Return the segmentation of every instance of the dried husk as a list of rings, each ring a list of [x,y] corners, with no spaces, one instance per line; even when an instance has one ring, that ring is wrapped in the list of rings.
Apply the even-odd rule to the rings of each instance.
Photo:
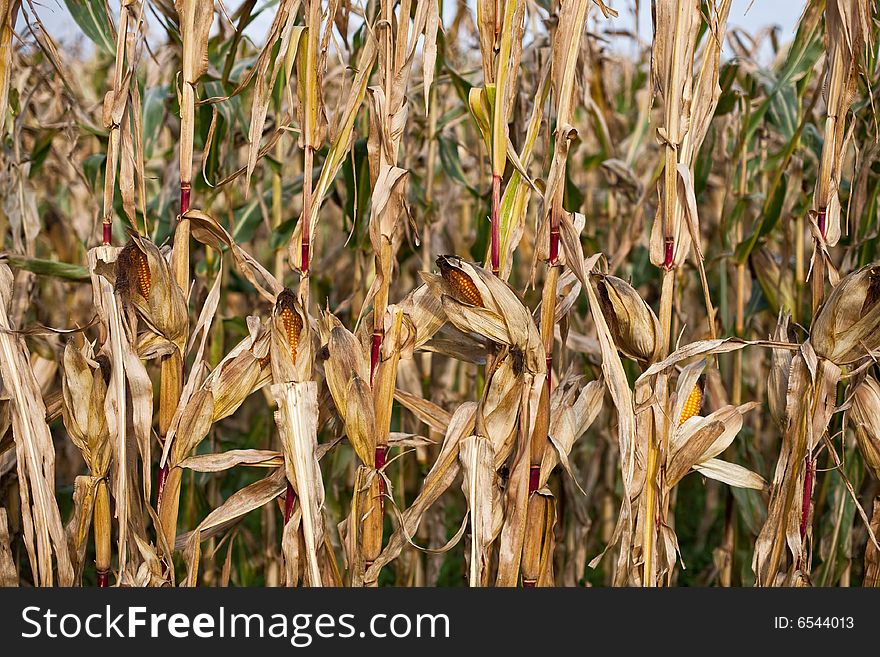
[[[771,353],[771,360],[767,386],[768,392],[768,403],[771,415],[779,428],[784,429],[785,412],[789,373],[792,360],[792,351],[788,349],[773,349]],[[780,313],[773,336],[774,341],[781,342],[790,342],[789,333],[790,316]]]
[[[594,273],[589,276],[600,303],[601,309],[619,351],[625,355],[641,362],[653,362],[659,356],[662,345],[660,322],[652,310],[635,289],[623,280],[613,276]]]
[[[855,425],[857,442],[865,464],[876,480],[880,481],[880,384],[873,376],[869,376],[857,386],[853,393],[851,416]]]
[[[828,57],[827,74],[823,89],[826,106],[826,113],[823,145],[814,198],[814,208],[819,236],[827,246],[835,246],[841,237],[841,207],[839,191],[846,150],[847,115],[855,99],[860,75],[865,72],[866,58],[864,53],[872,47],[873,33],[870,25],[871,17],[871,0],[829,0],[825,5],[825,49]]]
[[[0,587],[17,587],[19,582],[19,577],[13,559],[12,551],[10,545],[10,535],[7,516],[7,510],[0,506]]]
[[[834,288],[819,310],[810,331],[810,341],[817,355],[839,365],[849,365],[880,349],[880,263],[871,263],[842,278]]]
[[[462,489],[467,500],[470,517],[471,535],[471,546],[469,560],[469,582],[471,587],[483,586],[487,574],[485,570],[486,566],[488,546],[492,539],[494,494],[495,460],[491,443],[485,436],[470,436],[461,441],[459,456],[463,472]]]
[[[486,270],[466,262],[455,256],[441,256],[436,260],[441,270],[441,278],[425,278],[427,282],[441,299],[447,317],[451,323],[463,332],[475,332],[497,343],[507,345],[522,354],[524,370],[534,375],[543,374],[546,370],[543,345],[539,333],[530,313],[509,285]]]
[[[880,550],[870,540],[865,548],[863,586],[868,587],[880,587]],[[880,496],[873,501],[873,508],[870,526],[875,536],[880,534]]]
[[[370,387],[370,373],[369,364],[361,344],[355,336],[343,326],[336,317],[329,313],[325,313],[321,323],[321,335],[326,347],[328,357],[324,364],[325,379],[339,414],[345,424],[347,436],[361,461],[367,465],[374,465],[376,441],[375,431],[376,423],[372,391]]]
[[[313,587],[322,586],[318,551],[323,542],[324,533],[322,511],[324,499],[324,489],[316,454],[317,444],[317,424],[318,414],[317,385],[314,381],[277,383],[272,386],[272,394],[279,408],[275,418],[279,428],[285,459],[285,469],[288,480],[295,489],[302,514],[302,526],[305,544],[305,560],[307,564],[308,584]]]
[[[732,442],[742,427],[744,414],[760,406],[755,402],[750,402],[736,407],[727,405],[720,408],[706,417],[694,416],[677,428],[671,437],[670,452],[666,469],[666,483],[670,491],[689,471],[721,454]],[[704,468],[703,474],[710,477],[720,466],[715,461],[710,467]],[[764,487],[763,480],[756,475],[751,481],[759,491]]]
[[[109,359],[102,357],[104,365],[94,359],[91,344],[85,344],[82,351],[71,342],[67,342],[62,359],[62,384],[63,396],[62,409],[64,424],[70,438],[82,453],[92,476],[100,478],[105,476],[109,469],[112,453],[112,447],[104,407],[109,377]]]
[[[136,309],[138,315],[152,332],[177,346],[180,353],[184,353],[188,336],[189,321],[186,303],[183,293],[174,280],[170,267],[157,247],[149,240],[133,235],[127,245],[119,253],[116,263],[116,274],[115,287],[117,292]],[[145,257],[149,273],[148,295],[144,298],[137,279],[142,261]]]

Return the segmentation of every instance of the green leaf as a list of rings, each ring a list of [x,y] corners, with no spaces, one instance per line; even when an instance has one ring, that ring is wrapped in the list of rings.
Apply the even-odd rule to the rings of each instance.
[[[231,233],[234,240],[238,243],[242,243],[249,242],[253,237],[262,219],[262,215],[260,208],[259,199],[256,197],[246,205],[234,211],[235,219],[235,226]]]
[[[52,149],[52,142],[55,136],[59,131],[55,129],[39,132],[30,155],[31,168],[28,176],[32,178],[37,174]]]
[[[83,163],[83,171],[93,190],[99,190],[99,181],[104,171],[106,159],[106,154],[102,153],[96,153],[86,157]]]
[[[761,219],[749,237],[736,247],[736,258],[738,262],[744,263],[756,244],[759,238],[769,233],[775,226],[779,220],[787,189],[786,177],[782,176],[779,184],[771,193],[764,205]]]
[[[289,242],[292,236],[299,218],[297,217],[293,217],[282,222],[275,231],[271,234],[270,241],[270,245],[273,250],[278,250],[286,246]]]
[[[149,159],[152,155],[153,151],[163,127],[166,113],[165,105],[169,97],[170,91],[168,85],[160,85],[147,88],[143,95],[143,128],[145,159]]]
[[[0,261],[6,261],[11,266],[28,271],[41,276],[50,276],[75,281],[90,281],[88,269],[84,266],[52,260],[47,260],[12,254],[4,254],[0,257]]]
[[[817,20],[813,21],[801,21],[795,40],[790,47],[781,69],[771,83],[767,85],[767,96],[755,111],[751,114],[746,133],[748,142],[760,126],[776,95],[782,91],[789,85],[797,81],[810,72],[819,58],[824,53],[824,45],[822,37],[821,22]],[[771,74],[764,70],[763,75],[767,78],[771,78]]]
[[[105,53],[112,56],[115,54],[115,31],[108,13],[105,0],[65,0],[65,4],[74,20],[87,36]]]
[[[478,190],[471,186],[465,176],[460,159],[458,151],[458,146],[455,142],[440,135],[437,136],[438,147],[441,163],[447,175],[454,180],[464,185],[470,192],[476,196],[480,195]]]

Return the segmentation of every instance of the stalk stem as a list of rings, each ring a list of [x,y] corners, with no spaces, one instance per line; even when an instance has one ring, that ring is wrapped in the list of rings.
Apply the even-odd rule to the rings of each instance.
[[[658,478],[660,471],[661,445],[659,439],[668,434],[668,423],[663,419],[665,429],[662,436],[657,436],[653,422],[648,446],[646,481],[645,516],[643,525],[643,586],[650,587],[656,586],[654,553],[656,521],[656,493],[661,483]],[[670,347],[675,274],[675,268],[663,266],[660,313],[662,348],[660,358],[664,358],[668,355]],[[660,408],[665,408],[668,395],[665,381],[656,393],[660,396]],[[667,240],[667,252],[670,244]]]
[[[491,226],[491,263],[493,273],[498,277],[500,269],[500,198],[501,176],[493,174],[492,185],[492,203]]]
[[[314,150],[312,146],[306,145],[304,152],[303,183],[303,211],[302,230],[301,271],[304,276],[308,274],[310,262],[310,220],[312,201],[312,177]]]
[[[657,478],[657,464],[659,456],[659,452],[653,424],[650,431],[646,477],[644,530],[642,551],[643,555],[643,587],[652,587],[656,586],[654,567],[654,542],[655,514],[655,486]]]
[[[93,513],[97,584],[98,588],[105,588],[109,586],[109,575],[111,567],[111,523],[109,491],[106,479],[100,479],[97,485],[94,509]]]

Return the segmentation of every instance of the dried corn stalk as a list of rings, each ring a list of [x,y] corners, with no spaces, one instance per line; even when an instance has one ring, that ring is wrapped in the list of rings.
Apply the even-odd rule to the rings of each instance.
[[[65,426],[71,439],[80,451],[89,469],[89,477],[79,477],[75,487],[75,500],[80,497],[67,531],[71,538],[70,545],[78,577],[82,572],[86,543],[93,515],[98,586],[107,586],[111,562],[111,518],[108,482],[112,453],[112,446],[104,408],[110,373],[110,360],[105,354],[94,358],[91,345],[87,343],[81,352],[69,341],[64,349],[62,380],[64,394],[62,408]]]
[[[27,348],[22,337],[15,335],[8,314],[13,292],[13,276],[8,266],[0,264],[0,369],[5,390],[10,391],[13,435],[15,442],[25,544],[36,584],[52,587],[57,571],[57,582],[64,587],[73,585],[74,572],[55,495],[55,451],[49,429],[45,421],[46,413],[42,396],[30,365]]]
[[[462,488],[467,500],[470,517],[471,537],[469,580],[470,586],[475,587],[484,585],[486,575],[487,549],[492,537],[494,490],[494,455],[490,441],[482,436],[470,436],[461,442],[459,456],[463,472]]]
[[[323,542],[323,528],[322,509],[324,498],[324,489],[316,456],[317,440],[317,385],[312,380],[300,383],[293,382],[272,384],[272,394],[278,404],[276,419],[281,435],[281,440],[285,455],[286,473],[289,482],[294,485],[302,513],[302,528],[305,541],[305,559],[308,566],[308,584],[314,587],[322,585],[318,551]]]
[[[117,260],[123,249],[109,246],[92,248],[88,254],[94,304],[107,337],[105,351],[110,361],[110,379],[104,407],[108,429],[113,445],[114,480],[112,490],[118,527],[118,557],[120,578],[125,575],[129,567],[136,569],[141,565],[139,553],[129,551],[129,535],[133,530],[143,541],[144,529],[143,507],[150,498],[151,430],[153,411],[152,383],[136,351],[136,323],[127,311],[131,306],[127,297],[129,290],[123,282],[127,275],[134,277],[135,272],[129,268],[132,263],[122,262],[123,272],[120,276]],[[141,461],[141,482],[138,486],[135,464],[139,456]],[[129,424],[134,433],[132,442],[128,429]],[[120,290],[116,289],[116,283],[123,283]]]
[[[319,44],[321,25],[321,4],[319,0],[310,0],[306,5],[306,55],[298,57],[298,116],[302,131],[300,143],[304,150],[303,213],[289,245],[289,259],[291,264],[305,274],[309,271],[311,252],[322,202],[351,147],[351,138],[356,116],[364,99],[377,48],[374,36],[368,36],[355,69],[355,75],[332,131],[330,146],[316,185],[312,190],[313,153],[323,141],[325,130],[324,107],[320,82],[324,67],[331,29],[327,27]],[[339,3],[330,2],[331,13],[335,13]],[[333,23],[331,15],[327,23]]]
[[[17,587],[19,582],[19,577],[13,559],[12,552],[10,546],[10,535],[9,531],[7,510],[0,506],[0,587]]]
[[[873,46],[873,32],[871,28],[871,0],[828,0],[825,6],[825,47],[828,59],[827,75],[823,90],[826,104],[825,135],[814,197],[815,222],[821,239],[815,247],[824,253],[826,246],[836,246],[841,234],[839,189],[845,153],[847,117],[856,95],[859,76],[865,72],[867,54]]]

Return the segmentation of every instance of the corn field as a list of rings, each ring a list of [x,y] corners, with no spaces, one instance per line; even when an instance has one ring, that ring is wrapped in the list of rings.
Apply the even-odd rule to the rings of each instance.
[[[880,91],[880,11],[873,0],[790,1],[800,18],[790,36],[768,29],[751,34],[731,26],[733,0],[652,0],[650,34],[636,28],[646,0],[122,0],[63,0],[81,41],[63,45],[41,19],[47,7],[31,0],[0,0],[0,584],[7,586],[523,586],[880,586]]]

